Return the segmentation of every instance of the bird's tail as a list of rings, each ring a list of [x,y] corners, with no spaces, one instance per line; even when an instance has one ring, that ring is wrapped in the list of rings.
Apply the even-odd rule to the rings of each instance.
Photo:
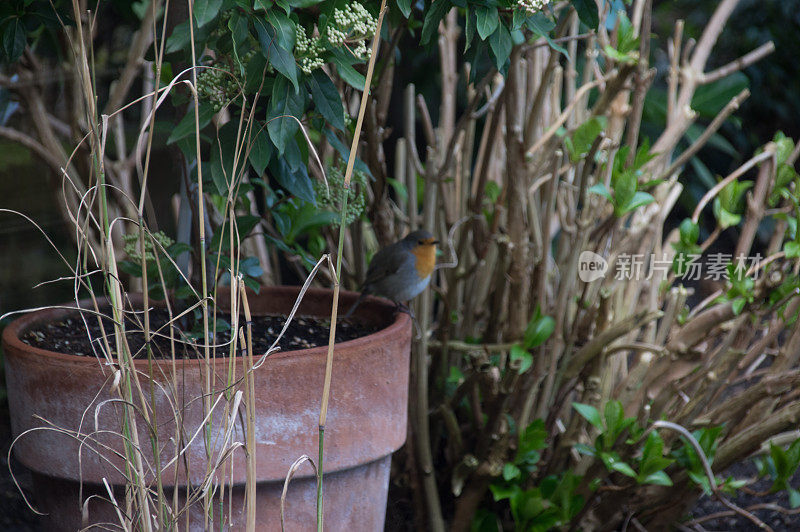
[[[368,295],[366,291],[362,291],[358,298],[348,311],[341,319],[346,319],[350,317],[362,301]]]

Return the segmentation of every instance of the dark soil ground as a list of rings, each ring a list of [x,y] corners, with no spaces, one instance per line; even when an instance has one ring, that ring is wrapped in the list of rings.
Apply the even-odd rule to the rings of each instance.
[[[93,347],[85,332],[87,323],[89,327],[89,336],[98,342],[102,335],[100,324],[96,318],[87,315],[86,325],[79,316],[67,318],[29,331],[22,339],[27,344],[47,350],[78,355],[95,356]],[[328,344],[330,320],[307,317],[295,317],[278,343],[281,351],[311,348]],[[286,321],[284,316],[253,317],[252,326],[254,353],[259,354],[266,352],[278,336]],[[171,358],[171,345],[168,326],[169,316],[166,310],[156,309],[150,313],[150,329],[153,334],[153,358]],[[197,326],[193,328],[187,320],[173,324],[177,358],[197,358],[202,356],[202,350],[191,343],[192,338],[202,334]],[[145,338],[143,332],[142,313],[126,317],[125,329],[129,346],[135,357],[145,357]],[[341,320],[337,325],[336,342],[340,343],[376,332],[377,327]],[[231,315],[218,316],[218,332],[214,341],[224,352],[230,340],[230,329]],[[115,346],[113,321],[104,318],[103,327],[109,338],[109,345]],[[243,315],[240,319],[241,326],[246,323]]]
[[[787,492],[765,495],[746,493],[740,490],[737,496],[729,499],[741,508],[751,509],[752,513],[775,531],[800,531],[800,509],[791,512]],[[742,516],[736,515],[715,498],[704,496],[698,501],[691,514],[691,518],[699,521],[697,530],[742,532],[761,531],[756,525]],[[721,475],[724,479],[730,476],[739,479],[756,479],[757,471],[752,462],[741,462],[733,466]],[[753,492],[767,492],[772,483],[767,479],[762,479],[747,487]],[[800,470],[789,483],[796,487],[800,486]],[[720,515],[715,518],[710,518],[716,515]],[[754,508],[756,505],[762,509]]]

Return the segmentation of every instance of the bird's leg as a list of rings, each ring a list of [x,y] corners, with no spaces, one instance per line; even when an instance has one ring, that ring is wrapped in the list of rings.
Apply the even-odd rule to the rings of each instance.
[[[416,339],[418,340],[422,338],[422,331],[418,321],[415,316],[411,308],[405,304],[401,302],[396,302],[396,312],[402,312],[408,314],[411,318],[417,332],[417,336]]]
[[[345,320],[349,318],[353,313],[359,305],[368,294],[366,290],[361,292],[359,296],[355,302],[350,308],[347,313],[339,318],[341,320]]]

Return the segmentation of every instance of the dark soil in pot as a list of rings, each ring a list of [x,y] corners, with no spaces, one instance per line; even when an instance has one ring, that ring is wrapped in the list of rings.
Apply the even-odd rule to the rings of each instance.
[[[87,356],[95,356],[89,338],[99,339],[103,333],[96,317],[87,313],[85,322],[78,316],[67,317],[54,323],[43,324],[27,332],[22,339],[26,344],[50,351]],[[290,351],[327,345],[331,320],[307,316],[295,316],[277,345],[281,351]],[[253,333],[254,353],[265,353],[273,343],[286,323],[286,316],[253,316]],[[154,359],[171,359],[171,344],[167,324],[171,319],[166,309],[158,308],[150,312],[150,330],[155,336],[152,342]],[[202,350],[189,343],[192,339],[202,335],[202,329],[190,326],[189,320],[174,320],[173,327],[177,358],[202,358]],[[336,342],[340,343],[372,334],[381,328],[374,324],[341,320],[337,326]],[[127,316],[125,323],[126,337],[133,353],[143,355],[145,342],[141,314]],[[230,340],[231,314],[225,313],[217,315],[218,331],[216,341],[222,351],[227,350],[225,346]],[[111,345],[114,345],[114,326],[111,320],[103,318],[103,327]],[[243,314],[240,318],[240,324],[244,324],[246,320]],[[90,332],[87,337],[87,324]]]

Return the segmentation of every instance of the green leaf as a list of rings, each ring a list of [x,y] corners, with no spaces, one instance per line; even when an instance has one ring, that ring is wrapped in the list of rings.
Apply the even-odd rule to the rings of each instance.
[[[291,142],[287,142],[283,157],[293,172],[302,167],[306,167],[308,160],[308,155],[307,144],[304,138],[297,135],[295,135]]]
[[[667,474],[663,471],[657,471],[646,476],[641,483],[646,484],[650,484],[664,486],[672,486],[673,483]]]
[[[175,26],[167,41],[165,49],[165,53],[168,54],[186,49],[190,42],[189,21],[187,20],[180,23]]]
[[[800,491],[794,488],[789,487],[787,491],[789,495],[789,502],[792,509],[800,507]]]
[[[650,151],[650,146],[649,141],[646,137],[637,151],[634,159],[633,166],[637,170],[642,168],[646,164],[657,156],[658,154]]]
[[[596,408],[590,405],[579,403],[572,403],[573,408],[592,425],[601,432],[603,432],[605,428],[599,412]]]
[[[773,141],[775,145],[776,163],[777,166],[784,164],[790,155],[794,148],[794,143],[792,138],[787,137],[782,131],[777,131],[773,138]]]
[[[284,152],[288,142],[294,142],[294,136],[299,127],[298,121],[303,114],[304,100],[303,95],[298,91],[289,90],[286,78],[279,76],[274,83],[270,105],[267,117],[268,121],[267,126],[270,138],[281,156]]]
[[[537,419],[528,425],[524,431],[520,433],[515,463],[520,464],[535,465],[538,461],[540,457],[539,451],[546,448],[547,433],[544,427],[544,423],[541,419]]]
[[[523,9],[514,9],[512,16],[512,23],[510,29],[513,31],[519,30],[523,26],[525,22],[528,17],[527,11]]]
[[[526,19],[525,24],[531,32],[544,38],[548,44],[550,48],[562,54],[566,57],[569,57],[568,51],[562,46],[556,43],[550,34],[551,30],[555,27],[555,23],[551,18],[540,11]]]
[[[626,205],[621,210],[622,214],[625,214],[634,210],[638,208],[649,204],[655,201],[655,198],[651,195],[649,193],[637,191]]]
[[[707,118],[712,118],[718,114],[731,99],[744,89],[749,86],[749,79],[741,72],[737,72],[713,83],[702,85],[697,88],[692,99],[691,106],[701,116]]]
[[[713,212],[717,221],[722,229],[738,225],[741,220],[741,216],[730,212],[724,208],[718,198],[715,198],[713,205]]]
[[[407,188],[405,184],[395,179],[387,177],[387,181],[392,188],[398,196],[400,198],[405,202],[408,200],[408,192]]]
[[[504,480],[509,481],[513,480],[521,476],[521,471],[515,464],[511,463],[506,463],[503,468],[502,476]]]
[[[617,14],[619,22],[618,35],[618,50],[622,53],[629,54],[637,48],[639,43],[634,33],[634,29],[632,24],[624,10],[619,10]]]
[[[449,0],[435,0],[427,10],[427,13],[424,20],[420,40],[421,45],[426,45],[438,31],[439,23],[452,6]]]
[[[195,0],[193,6],[193,12],[198,25],[200,28],[213,20],[217,15],[222,5],[222,0]]]
[[[548,35],[554,29],[556,24],[551,18],[540,11],[527,18],[525,22],[526,26],[535,34],[543,37]]]
[[[620,216],[625,213],[625,208],[632,199],[637,189],[637,179],[636,174],[632,171],[624,171],[620,172],[615,172],[612,176],[611,186],[614,192],[615,215]],[[617,158],[621,157],[621,153],[617,153]]]
[[[590,149],[595,140],[606,127],[607,121],[605,116],[597,116],[590,119],[577,127],[571,137],[570,159],[574,162],[578,162]]]
[[[624,410],[620,401],[616,400],[608,400],[604,408],[605,425],[615,438],[619,433],[625,418],[624,417]]]
[[[690,219],[686,218],[681,223],[679,227],[680,241],[687,245],[692,245],[697,243],[700,233],[699,225],[695,223]]]
[[[601,459],[609,470],[618,472],[624,475],[634,478],[636,477],[635,471],[626,463],[620,460],[619,456],[614,453],[601,453]]]
[[[800,177],[793,167],[786,164],[782,164],[778,168],[776,175],[775,183],[772,189],[768,200],[770,207],[775,207],[778,203],[781,197],[786,197],[794,203],[798,202],[788,188],[792,182]]]
[[[465,45],[464,52],[468,51],[475,37],[476,29],[476,18],[474,8],[467,11],[465,18]]]
[[[582,443],[578,443],[573,446],[574,450],[581,454],[589,456],[593,456],[593,457],[597,455],[597,450],[594,448]]]
[[[738,150],[724,137],[719,134],[714,134],[707,140],[707,145],[718,149],[724,153],[734,157],[738,157]],[[687,130],[685,134],[685,139],[691,143],[696,142],[706,129],[699,124],[692,124]]]
[[[638,55],[634,52],[625,53],[618,50],[614,48],[609,45],[605,45],[604,50],[605,54],[610,58],[620,63],[627,64],[635,64],[638,59]]]
[[[662,471],[667,467],[672,464],[674,460],[663,457],[663,441],[656,431],[650,433],[644,447],[639,470],[639,475],[637,478],[640,483],[649,483],[663,485],[672,485],[670,484],[658,484],[665,480],[659,476],[655,478],[651,478],[655,474]],[[670,477],[665,477],[668,482]]]
[[[510,55],[513,45],[511,34],[504,24],[499,24],[495,32],[490,36],[489,40],[490,48],[495,60],[495,65],[498,70],[502,70]]]
[[[222,126],[217,135],[217,139],[212,144],[210,152],[210,167],[212,180],[216,188],[217,193],[221,196],[227,196],[230,185],[235,177],[236,170],[233,166],[236,147],[237,125],[234,120]]]
[[[267,59],[260,53],[255,53],[245,65],[245,78],[244,89],[246,93],[251,94],[260,90],[266,94],[271,94],[274,78],[266,76],[267,66]]]
[[[316,198],[312,184],[304,165],[293,171],[284,158],[280,158],[270,163],[270,169],[275,178],[280,185],[296,197],[315,204]]]
[[[475,513],[475,515],[470,525],[470,532],[500,532],[499,519],[497,515],[484,508],[478,508]]]
[[[240,75],[245,75],[246,70],[246,66],[243,62],[241,56],[250,37],[248,18],[238,12],[234,12],[228,21],[227,25],[230,32],[230,36],[233,50],[234,59]]]
[[[262,52],[272,66],[279,72],[291,81],[296,91],[298,91],[299,87],[297,75],[297,67],[292,53],[288,50],[282,47],[276,39],[276,30],[272,25],[266,22],[259,17],[254,17],[255,25]]]
[[[753,181],[733,181],[724,187],[719,193],[717,198],[723,207],[728,211],[732,213],[742,213],[745,207],[744,200],[744,193],[753,186]]]
[[[349,158],[350,152],[349,148],[342,143],[336,136],[334,132],[326,128],[323,132],[328,141],[346,162]],[[363,173],[371,178],[373,177],[368,166],[360,158],[356,157],[355,164],[355,169]]]
[[[514,344],[510,350],[510,358],[513,363],[519,361],[518,373],[521,374],[525,373],[531,366],[533,361],[533,358],[531,354],[521,346]]]
[[[597,29],[599,25],[599,17],[597,5],[594,0],[573,0],[572,5],[576,10],[580,21],[590,29]]]
[[[746,303],[746,299],[742,297],[738,297],[732,301],[732,309],[735,316],[738,316],[743,310]]]
[[[661,457],[663,454],[663,441],[656,431],[652,431],[649,435],[645,443],[643,450],[643,463],[656,457]]]
[[[296,36],[295,29],[295,25],[283,12],[273,9],[266,11],[266,17],[268,22],[275,31],[275,38],[279,46],[285,50],[290,51],[294,50]]]
[[[542,316],[531,320],[528,324],[524,336],[524,345],[526,349],[531,349],[537,347],[545,342],[552,334],[554,332],[555,322],[553,318],[549,316]]]
[[[312,75],[308,77],[308,82],[316,109],[334,128],[344,131],[344,111],[338,91],[333,83],[321,69],[313,70]]]
[[[405,18],[408,18],[411,12],[412,0],[397,0],[398,7]]]
[[[243,279],[246,287],[250,289],[257,294],[261,293],[260,292],[261,285],[259,281],[251,276],[245,275]]]
[[[2,38],[3,50],[6,58],[9,63],[15,62],[23,53],[26,45],[26,36],[25,27],[21,19],[15,16],[7,20],[2,27]]]
[[[294,241],[302,234],[309,230],[317,227],[329,225],[339,219],[339,214],[331,211],[320,210],[311,203],[304,203],[301,208],[292,215],[292,225],[291,229],[286,236],[288,240]]]
[[[498,501],[510,498],[513,495],[517,492],[520,491],[520,487],[516,484],[508,486],[504,486],[493,484],[490,487],[494,500]]]
[[[476,7],[476,27],[481,40],[485,40],[496,31],[499,25],[499,15],[496,7],[494,6],[489,7],[480,5]]]
[[[785,479],[791,474],[788,459],[784,450],[779,446],[777,446],[770,442],[770,455],[773,461],[778,477]]]
[[[336,66],[337,72],[342,79],[350,86],[360,91],[363,91],[367,79],[351,65],[355,62],[350,58],[345,56],[337,49],[330,61]]]
[[[450,366],[450,372],[446,380],[448,384],[452,384],[457,385],[464,381],[464,374],[458,366]]]
[[[608,189],[604,183],[597,183],[588,189],[588,192],[600,195],[606,198],[609,202],[614,203],[614,198],[612,194]]]
[[[796,470],[800,467],[800,437],[789,446],[786,452],[787,458],[789,460],[791,469],[793,475]]]
[[[188,112],[173,130],[167,140],[167,144],[172,144],[195,133],[195,111],[193,106],[190,106]],[[207,126],[210,122],[215,113],[214,107],[208,101],[200,101],[198,110],[199,124],[200,131]]]
[[[261,128],[252,140],[248,159],[256,174],[259,176],[263,175],[264,171],[268,164],[272,155],[273,146],[269,138],[268,132]]]

